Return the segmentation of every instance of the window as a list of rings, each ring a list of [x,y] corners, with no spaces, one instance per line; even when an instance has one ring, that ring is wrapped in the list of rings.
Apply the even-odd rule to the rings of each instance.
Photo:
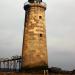
[[[39,19],[42,19],[42,16],[39,16]]]
[[[40,34],[40,37],[42,37],[42,34]]]

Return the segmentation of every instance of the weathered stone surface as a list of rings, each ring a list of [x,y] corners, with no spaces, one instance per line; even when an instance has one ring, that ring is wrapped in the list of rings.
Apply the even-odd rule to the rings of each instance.
[[[25,20],[24,31],[23,46],[22,55],[23,53],[23,60],[22,67],[28,67],[32,68],[33,67],[37,67],[41,66],[48,65],[47,51],[46,38],[46,31],[45,27],[46,29],[45,24],[45,6],[43,6],[40,4],[32,4],[26,9]]]

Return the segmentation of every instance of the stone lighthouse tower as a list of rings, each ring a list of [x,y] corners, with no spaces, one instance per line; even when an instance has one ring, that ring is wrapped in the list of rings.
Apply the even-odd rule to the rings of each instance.
[[[42,3],[42,0],[28,0],[27,4],[26,2],[24,6],[25,13],[25,17],[24,32],[23,41],[22,56],[22,60],[23,58],[22,63],[22,68],[26,69],[39,68],[46,68],[48,65],[47,50],[46,38],[46,34],[45,19],[45,15],[46,5],[43,1]]]

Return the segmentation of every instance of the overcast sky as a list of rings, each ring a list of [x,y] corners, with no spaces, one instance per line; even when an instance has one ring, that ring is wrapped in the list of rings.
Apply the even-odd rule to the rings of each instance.
[[[50,67],[54,66],[62,68],[62,69],[71,70],[74,68],[75,68],[75,0],[43,0],[47,3],[46,18],[46,25],[47,39],[48,53],[49,65]],[[7,57],[11,56],[10,57],[14,55],[21,55],[22,47],[23,30],[24,22],[25,13],[23,9],[24,3],[28,0],[0,0],[0,58],[3,57]]]

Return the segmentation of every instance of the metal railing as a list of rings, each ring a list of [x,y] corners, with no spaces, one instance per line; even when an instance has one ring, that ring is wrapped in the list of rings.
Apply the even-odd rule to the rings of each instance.
[[[13,56],[10,58],[0,58],[0,71],[17,71],[21,70],[22,57],[20,56]]]

